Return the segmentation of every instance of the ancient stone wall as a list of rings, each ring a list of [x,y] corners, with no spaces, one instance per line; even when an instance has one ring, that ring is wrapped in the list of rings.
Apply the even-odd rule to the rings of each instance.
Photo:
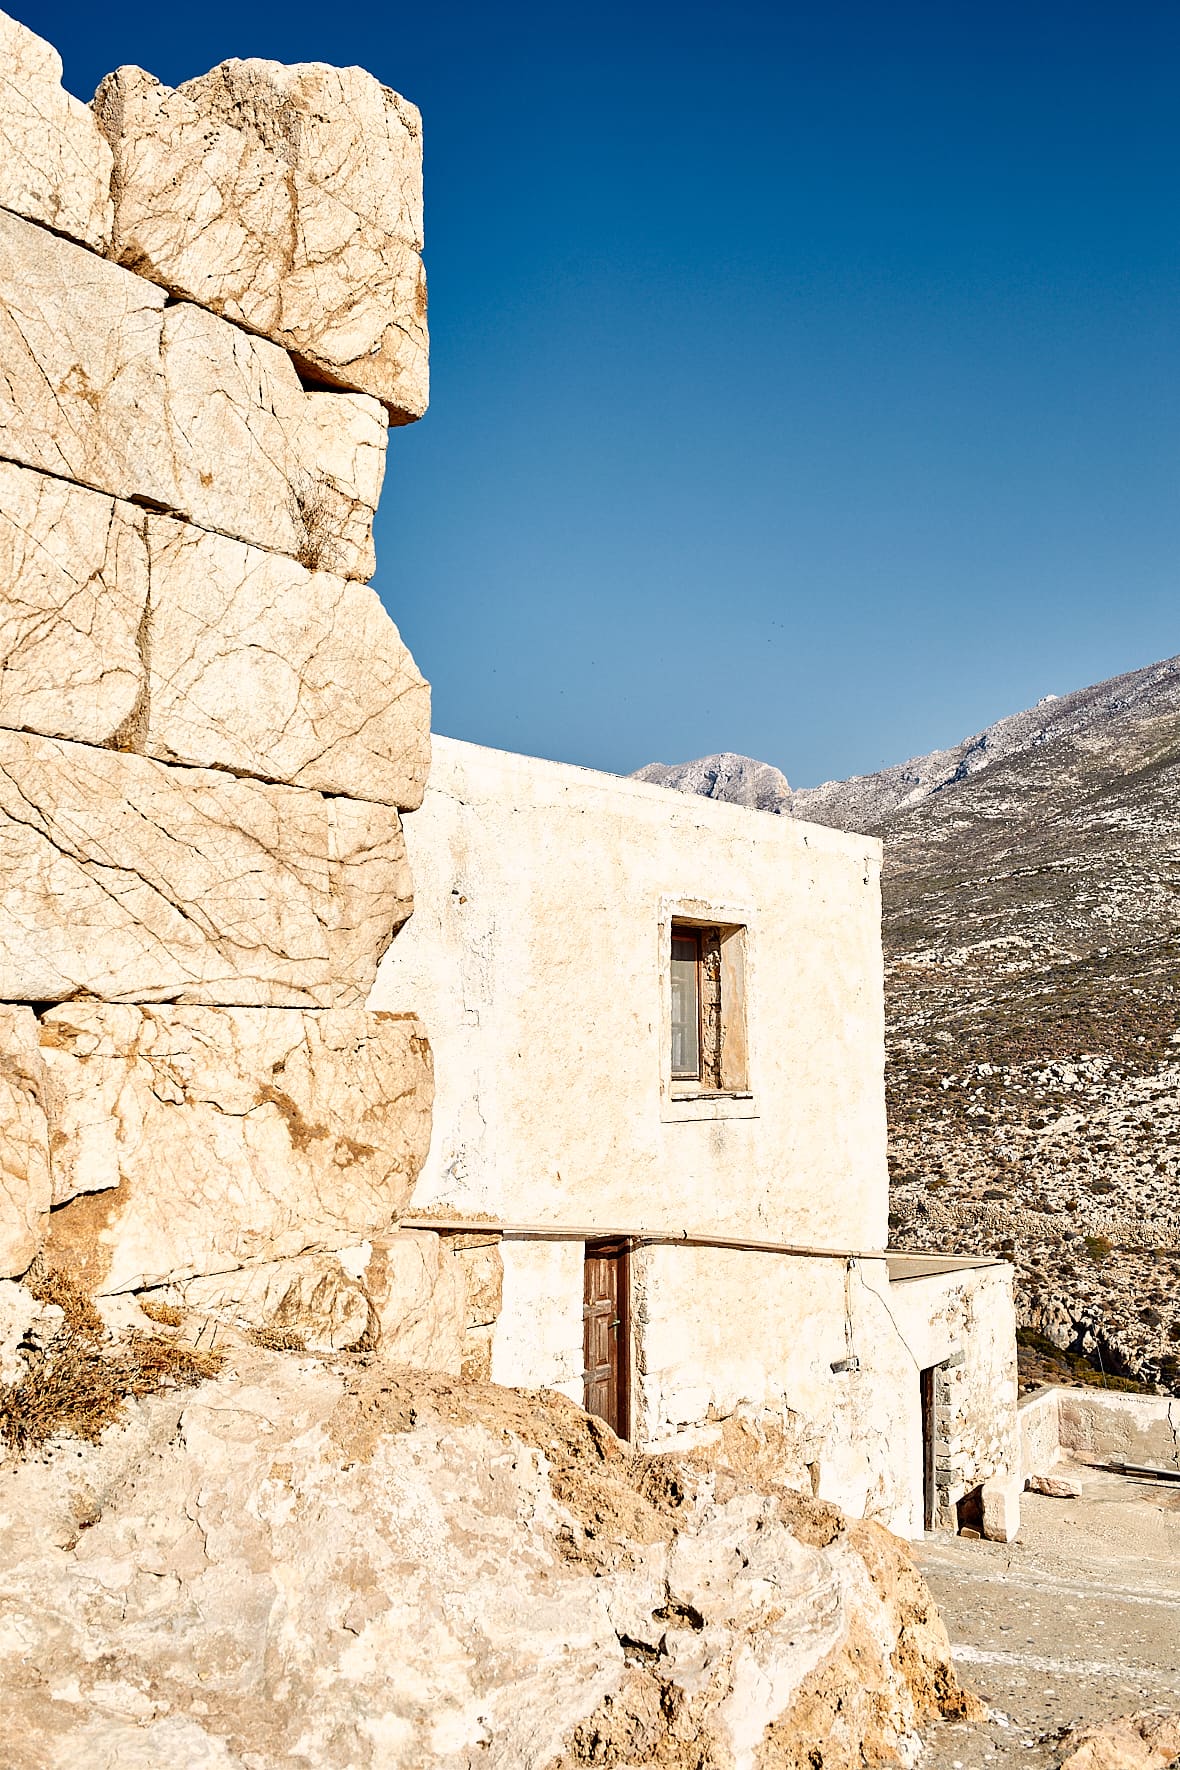
[[[90,108],[64,92],[55,51],[0,14],[0,1278],[20,1275],[41,1250],[101,1296],[168,1285],[265,1319],[313,1296],[326,1343],[351,1343],[380,1331],[382,1303],[364,1288],[371,1266],[388,1301],[396,1223],[429,1145],[432,1055],[415,1014],[365,1010],[378,962],[413,903],[399,814],[420,804],[429,761],[429,690],[367,580],[389,427],[421,416],[428,394],[418,111],[363,71],[234,60],[172,92],[135,67],[108,76]]]

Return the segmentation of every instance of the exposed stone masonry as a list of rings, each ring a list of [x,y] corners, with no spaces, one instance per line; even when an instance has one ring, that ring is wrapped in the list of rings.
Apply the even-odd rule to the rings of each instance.
[[[390,425],[420,416],[427,399],[420,120],[414,107],[361,71],[234,61],[172,92],[135,67],[110,75],[90,109],[63,91],[57,54],[18,23],[0,15],[0,1279],[21,1275],[40,1251],[99,1296],[155,1289],[213,1319],[309,1326],[332,1349],[409,1333],[408,1351],[458,1371],[490,1281],[466,1255],[395,1232],[430,1137],[431,1055],[419,1021],[364,1008],[380,956],[413,905],[399,814],[420,804],[429,762],[429,690],[372,589],[374,522]]]

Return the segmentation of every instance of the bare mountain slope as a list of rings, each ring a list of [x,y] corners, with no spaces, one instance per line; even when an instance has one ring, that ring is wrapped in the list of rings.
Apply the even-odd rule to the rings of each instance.
[[[1009,1252],[1018,1262],[1023,1319],[1029,1330],[1097,1365],[1180,1388],[1180,659],[1173,659],[1003,720],[978,739],[882,774],[793,794],[794,813],[879,834],[885,841],[884,906],[893,1231],[899,1245]]]
[[[1180,712],[1180,656],[1060,697],[1048,694],[1035,707],[1007,716],[959,744],[918,757],[879,772],[793,791],[792,814],[811,821],[877,834],[898,815],[935,795],[950,792],[998,763],[1071,741],[1102,740],[1105,733],[1124,725]]]

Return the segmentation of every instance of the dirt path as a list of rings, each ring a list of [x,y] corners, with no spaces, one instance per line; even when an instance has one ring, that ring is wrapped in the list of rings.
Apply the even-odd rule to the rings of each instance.
[[[1140,1482],[1093,1468],[1062,1469],[1082,1484],[1083,1497],[1069,1502],[1025,1494],[1020,1542],[1008,1545],[929,1536],[917,1556],[946,1620],[962,1676],[1001,1718],[985,1726],[944,1725],[931,1735],[922,1770],[998,1770],[1012,1762],[1033,1770],[1052,1764],[1059,1735],[1077,1725],[1148,1707],[1180,1711],[1180,1484]]]

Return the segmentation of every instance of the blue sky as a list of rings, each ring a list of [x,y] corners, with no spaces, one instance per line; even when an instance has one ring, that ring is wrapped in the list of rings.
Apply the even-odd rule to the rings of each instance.
[[[9,0],[10,10],[61,49],[69,87],[87,98],[106,69],[133,60],[173,84],[233,54],[362,63],[425,112],[433,401],[420,425],[392,433],[378,539],[378,588],[435,687],[435,726],[452,735],[620,771],[729,748],[776,762],[797,785],[868,770],[962,736],[1035,700],[1180,651],[1179,334],[1180,11],[1172,0],[761,4],[316,6],[251,0],[85,6]]]

